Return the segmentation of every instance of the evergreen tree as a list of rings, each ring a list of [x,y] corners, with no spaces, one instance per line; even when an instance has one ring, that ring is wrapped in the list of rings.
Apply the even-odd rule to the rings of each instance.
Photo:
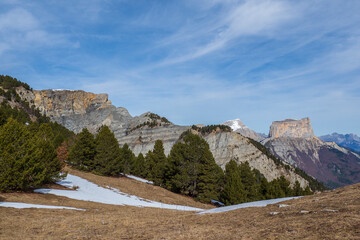
[[[296,181],[294,186],[293,191],[294,196],[302,196],[304,193],[303,189],[301,187],[299,181]]]
[[[290,182],[287,180],[286,180],[284,176],[281,176],[278,180],[280,186],[286,197],[294,195],[292,194],[292,190],[290,186]]]
[[[271,196],[269,191],[269,187],[270,187],[269,183],[265,177],[261,179],[259,190],[260,191],[259,194],[260,195],[262,199],[271,199]]]
[[[90,171],[94,170],[94,161],[96,153],[96,143],[93,135],[85,128],[78,135],[76,140],[70,151],[68,159],[69,164],[78,169],[86,171]]]
[[[120,150],[120,162],[122,171],[126,174],[130,174],[132,171],[132,167],[134,164],[135,159],[135,155],[134,154],[126,143],[125,143],[121,149]]]
[[[208,145],[206,141],[200,137],[193,134],[189,133],[183,138],[183,142],[179,142],[174,145],[169,156],[169,162],[167,168],[166,186],[173,191],[195,197],[200,201],[209,202],[211,199],[218,200],[221,188],[221,182],[223,175],[221,168],[216,164]]]
[[[269,197],[270,199],[277,198],[282,198],[286,196],[285,193],[282,188],[280,184],[279,178],[272,180],[269,184]]]
[[[257,184],[256,177],[254,173],[250,167],[248,162],[244,162],[246,163],[242,163],[239,165],[239,169],[240,171],[242,184],[243,184],[245,189],[246,195],[246,201],[255,201],[261,199],[261,197],[259,195],[259,184]]]
[[[167,160],[166,156],[164,152],[163,142],[161,140],[157,140],[155,143],[153,151],[147,153],[146,158],[148,169],[148,179],[152,180],[153,181],[155,185],[162,185],[163,183],[164,175],[164,171]]]
[[[61,166],[60,162],[56,157],[55,149],[52,144],[53,136],[51,129],[47,124],[41,125],[35,135],[31,134],[24,124],[21,124],[15,120],[9,119],[7,123],[3,125],[0,129],[0,191],[4,191],[23,190],[39,186],[45,183],[52,182],[61,178],[60,172]]]
[[[25,126],[19,123],[13,119],[9,119],[0,129],[0,191],[5,191],[20,190],[25,189],[30,185],[29,181],[25,178],[28,177],[24,174],[24,170],[26,167],[28,159],[28,152],[30,141],[30,135],[28,131]]]
[[[135,159],[132,169],[132,173],[137,176],[141,177],[146,178],[148,174],[147,171],[146,165],[145,163],[145,159],[142,153],[140,153]]]
[[[30,150],[29,165],[33,166],[34,170],[30,178],[37,179],[41,179],[42,182],[50,182],[58,177],[58,173],[60,172],[61,168],[61,162],[57,158],[56,150],[53,144],[54,136],[51,127],[46,123],[40,126],[38,131],[30,140],[32,144]],[[37,177],[33,175],[38,174]],[[43,169],[43,172],[40,171]]]
[[[122,171],[121,166],[121,153],[120,148],[118,142],[113,133],[107,126],[103,126],[99,131],[96,137],[96,154],[94,160],[94,172],[98,174],[103,175],[116,176]]]
[[[221,201],[227,205],[238,204],[246,201],[246,194],[244,185],[242,184],[241,173],[239,168],[235,160],[232,160],[226,164],[225,169],[225,183],[224,188],[221,195]]]

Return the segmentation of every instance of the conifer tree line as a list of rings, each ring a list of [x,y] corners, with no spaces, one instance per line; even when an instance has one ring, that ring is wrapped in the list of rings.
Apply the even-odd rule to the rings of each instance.
[[[41,115],[39,111],[29,107],[29,103],[21,101],[14,88],[21,86],[30,89],[28,85],[10,77],[0,75],[0,96],[4,97],[0,106],[0,191],[10,191],[25,190],[53,182],[62,178],[61,170],[66,163],[78,169],[106,176],[117,176],[122,173],[135,175],[153,181],[155,185],[161,186],[174,192],[190,196],[202,202],[210,202],[210,200],[219,200],[228,205],[244,202],[281,197],[310,194],[310,188],[302,189],[298,181],[291,189],[289,182],[283,176],[270,182],[256,169],[251,169],[248,163],[237,164],[235,160],[231,160],[225,167],[225,172],[217,165],[207,143],[203,138],[188,131],[181,135],[180,139],[171,149],[169,156],[165,155],[162,140],[156,140],[153,150],[144,155],[140,154],[136,157],[127,144],[120,147],[117,140],[111,130],[106,126],[101,127],[95,137],[86,128],[76,136],[70,131],[59,124],[50,122],[49,118]],[[8,101],[17,102],[19,109],[10,107]],[[36,117],[36,121],[31,121],[30,114]],[[217,126],[210,126],[210,131]]]
[[[132,152],[127,144],[120,147],[114,135],[107,126],[103,126],[94,137],[87,129],[83,129],[78,135],[70,151],[67,162],[72,166],[83,171],[90,171],[96,174],[110,176],[117,176],[122,173],[131,174],[151,180],[154,184],[165,188],[174,192],[190,196],[202,202],[209,202],[214,199],[223,202],[227,205],[274,198],[311,194],[310,188],[303,189],[297,181],[294,187],[290,187],[290,182],[282,176],[270,182],[256,169],[252,169],[247,162],[238,165],[235,160],[231,160],[225,167],[225,172],[217,165],[206,141],[202,138],[189,132],[177,143],[172,146],[169,156],[165,155],[162,140],[156,140],[153,150],[144,155],[140,154],[136,157]]]
[[[27,84],[23,83],[12,77],[0,75],[0,97],[1,102],[0,107],[0,191],[22,191],[41,186],[46,183],[50,183],[58,180],[62,178],[61,170],[64,166],[64,162],[66,157],[66,142],[74,136],[74,133],[57,123],[51,122],[49,118],[44,116],[35,107],[30,107],[28,102],[22,101],[15,88],[21,86],[28,90],[31,90]],[[9,102],[15,103],[16,107],[11,107]]]

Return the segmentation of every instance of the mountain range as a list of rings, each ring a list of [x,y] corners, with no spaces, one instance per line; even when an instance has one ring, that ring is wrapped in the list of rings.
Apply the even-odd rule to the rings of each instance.
[[[19,86],[16,91],[21,98],[33,105],[52,120],[57,122],[76,133],[80,132],[84,128],[88,128],[92,133],[96,133],[99,128],[104,125],[109,126],[114,133],[120,145],[127,143],[133,152],[137,155],[141,153],[145,154],[154,147],[155,141],[159,139],[163,141],[165,154],[169,154],[171,148],[179,139],[183,132],[190,131],[203,137],[209,145],[217,164],[223,168],[233,158],[239,163],[247,161],[252,168],[256,168],[270,181],[283,175],[293,184],[298,180],[303,187],[313,180],[295,169],[299,167],[313,177],[323,182],[329,187],[335,187],[360,182],[359,166],[360,156],[333,143],[326,143],[315,137],[309,119],[277,121],[271,125],[269,135],[259,134],[247,127],[238,119],[225,122],[224,125],[232,127],[224,130],[221,125],[210,127],[188,126],[180,126],[172,123],[164,117],[149,112],[133,117],[124,107],[115,107],[108,98],[108,94],[96,94],[82,91],[56,90],[27,90]]]
[[[334,142],[340,146],[341,146],[355,152],[360,153],[360,137],[354,134],[350,133],[351,134],[345,134],[334,133],[330,134],[318,137],[323,141],[328,142]]]

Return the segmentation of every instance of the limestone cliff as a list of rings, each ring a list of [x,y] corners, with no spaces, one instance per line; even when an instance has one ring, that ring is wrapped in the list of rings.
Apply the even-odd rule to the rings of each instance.
[[[272,138],[286,137],[297,138],[310,138],[314,137],[314,133],[312,128],[311,126],[311,122],[309,118],[304,118],[299,120],[287,119],[283,121],[274,121],[270,127],[269,137]]]
[[[269,137],[261,142],[273,153],[284,161],[289,163],[302,169],[307,173],[325,184],[329,187],[337,187],[360,182],[360,156],[348,150],[341,147],[334,143],[326,143],[322,141],[314,135],[309,117],[299,120],[289,120],[273,122],[270,128]]]
[[[250,166],[257,169],[270,181],[283,175],[293,184],[297,181],[299,181],[302,187],[307,186],[307,181],[301,177],[290,170],[286,170],[283,166],[276,165],[274,161],[268,157],[252,144],[249,139],[237,133],[231,132],[215,132],[203,135],[203,138],[207,141],[215,159],[218,165],[219,165],[224,169],[226,164],[229,160],[234,159],[239,163],[248,161]]]
[[[94,133],[103,125],[109,126],[118,140],[120,145],[127,143],[136,155],[140,153],[146,154],[148,151],[153,149],[155,141],[159,139],[163,141],[165,153],[169,154],[172,147],[179,139],[180,135],[191,127],[174,125],[166,119],[152,113],[145,113],[139,116],[132,117],[125,108],[117,108],[110,103],[107,94],[95,94],[82,91],[56,90],[28,91],[22,88],[18,88],[19,95],[39,109],[42,113],[76,133],[80,132],[83,128],[87,128]],[[208,143],[216,161],[220,166],[224,168],[225,164],[232,159],[237,159],[238,163],[248,161],[251,167],[258,169],[269,181],[283,175],[293,184],[297,179],[303,187],[307,185],[307,181],[292,171],[287,170],[282,166],[277,166],[272,159],[270,159],[260,151],[246,138],[235,132],[228,132],[216,131],[202,136]]]

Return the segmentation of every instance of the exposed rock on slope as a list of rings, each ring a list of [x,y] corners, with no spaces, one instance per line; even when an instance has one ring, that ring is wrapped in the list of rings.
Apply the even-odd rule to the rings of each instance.
[[[259,141],[263,140],[265,137],[256,132],[249,128],[244,124],[242,123],[240,119],[236,119],[234,120],[230,120],[223,123],[223,125],[226,125],[230,127],[235,132],[239,133],[243,136],[246,137]]]
[[[231,132],[213,132],[201,136],[207,141],[215,159],[218,165],[219,165],[223,168],[225,168],[226,163],[233,159],[235,159],[239,163],[248,161],[250,166],[257,169],[270,181],[283,175],[293,184],[297,181],[299,181],[302,187],[307,186],[307,181],[292,171],[286,169],[282,166],[276,164],[273,160],[268,157],[252,144],[250,140],[237,133]]]
[[[156,140],[161,139],[164,145],[165,153],[169,154],[171,148],[178,140],[181,134],[191,127],[174,125],[166,119],[152,113],[146,113],[136,117],[132,117],[125,108],[117,108],[110,103],[107,94],[95,94],[82,91],[56,90],[28,91],[20,87],[17,91],[22,98],[33,104],[43,113],[69,129],[79,133],[85,127],[94,133],[103,125],[109,126],[118,140],[120,145],[127,143],[136,155],[140,153],[146,154],[150,150],[152,150]],[[208,143],[217,163],[223,168],[227,162],[234,158],[241,162],[249,161],[250,166],[258,169],[269,181],[283,175],[293,184],[297,179],[303,187],[307,185],[307,181],[295,173],[275,164],[273,160],[269,158],[255,147],[248,139],[236,133],[232,132],[214,131],[203,136]]]
[[[356,135],[351,133],[349,134],[343,134],[333,133],[330,135],[326,135],[319,137],[322,141],[329,142],[334,142],[340,146],[344,147],[357,152],[360,153],[360,138]]]
[[[274,121],[270,127],[269,137],[272,138],[286,137],[295,138],[310,138],[314,137],[314,133],[312,127],[311,128],[311,123],[309,118],[304,118],[300,120],[285,119],[287,120],[281,121]]]
[[[360,182],[360,156],[333,143],[326,143],[314,136],[309,117],[299,120],[292,120],[278,121],[273,123],[270,128],[269,138],[261,142],[275,155],[287,162],[302,169],[309,174],[324,183],[330,187],[337,187]]]

